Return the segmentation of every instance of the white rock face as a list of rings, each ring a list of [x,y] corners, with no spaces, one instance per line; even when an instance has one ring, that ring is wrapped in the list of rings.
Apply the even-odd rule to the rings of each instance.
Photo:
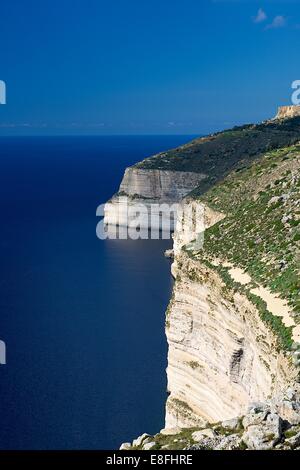
[[[239,424],[239,419],[237,418],[231,418],[233,419],[223,421],[221,424],[223,428],[231,430],[238,428]]]
[[[143,446],[143,450],[151,450],[156,445],[154,441],[151,442],[147,443],[146,442]]]
[[[134,215],[138,212],[138,223],[141,227],[157,229],[163,228],[164,231],[174,230],[177,216],[176,214],[177,208],[176,204],[180,202],[184,196],[194,189],[205,176],[198,173],[174,171],[152,170],[147,170],[131,167],[126,169],[125,173],[118,192],[106,205],[104,211],[105,212],[104,223],[110,225],[129,226],[136,223]],[[161,203],[166,205],[161,215]],[[161,223],[165,223],[165,227],[161,227]],[[153,215],[150,221],[149,214]],[[174,207],[168,207],[174,203]]]
[[[166,333],[169,347],[167,372],[169,396],[166,405],[165,429],[160,433],[169,435],[178,434],[180,429],[190,427],[208,427],[206,424],[229,420],[228,428],[240,425],[237,417],[245,415],[251,402],[266,402],[284,391],[295,383],[297,372],[289,356],[278,348],[277,338],[262,320],[256,308],[243,294],[227,289],[217,272],[189,256],[182,248],[188,249],[191,242],[201,244],[204,230],[223,218],[225,214],[217,213],[199,202],[184,198],[206,176],[192,173],[143,169],[133,167],[126,170],[119,192],[106,204],[104,222],[109,225],[128,226],[128,206],[136,210],[140,202],[139,226],[148,228],[161,229],[159,217],[157,223],[149,220],[149,214],[155,205],[176,203],[176,213],[163,216],[171,229],[176,228],[174,235],[174,261],[171,268],[176,281],[166,316]],[[270,448],[277,444],[281,431],[281,422],[270,410],[261,422],[248,424],[246,438],[250,448]],[[293,401],[286,397],[278,403],[273,404],[274,411],[280,410],[283,420],[286,415],[292,424],[298,424],[300,412]],[[223,448],[236,448],[241,437],[229,436],[217,444]],[[278,119],[299,114],[300,110],[280,110]],[[204,438],[214,441],[216,437],[212,436]]]
[[[192,432],[192,437],[195,442],[199,442],[203,437],[207,437],[212,438],[216,437],[216,434],[214,430],[210,428],[207,428],[207,429],[196,431],[193,433]]]
[[[173,428],[165,428],[160,431],[160,434],[168,436],[172,435],[176,435],[180,433],[181,432],[181,428],[177,427]]]
[[[122,443],[119,449],[120,450],[130,450],[132,446],[133,445],[129,442],[125,442],[127,443]]]
[[[142,449],[147,449],[147,444],[149,443],[158,450],[162,449],[174,449],[174,448],[190,450],[269,450],[273,449],[280,450],[291,450],[300,448],[300,415],[299,413],[297,423],[292,423],[286,413],[285,403],[289,402],[290,408],[296,412],[300,410],[300,387],[299,383],[295,383],[293,387],[290,387],[271,399],[265,402],[257,402],[250,405],[245,416],[241,416],[221,423],[207,424],[198,429],[190,429],[190,434],[185,431],[182,435],[181,428],[176,428],[169,430],[165,430],[158,435],[152,437],[150,436],[143,441]],[[296,414],[292,414],[292,421],[296,419]],[[226,430],[226,435],[224,435],[224,427]]]
[[[269,413],[259,424],[254,424],[249,426],[247,430],[243,435],[243,439],[247,446],[251,450],[269,450],[273,448],[280,441],[282,434],[282,420],[277,414],[273,414]]]
[[[244,296],[238,293],[234,294],[226,290],[218,274],[190,258],[183,251],[177,258],[177,278],[171,302],[167,313],[166,330],[169,347],[167,372],[169,396],[166,407],[166,427],[185,427],[201,425],[204,421],[215,422],[230,419],[244,414],[250,402],[263,401],[282,390],[295,379],[296,372],[285,355],[278,351],[276,338],[262,321],[254,305]]]
[[[133,198],[125,195],[116,195],[105,205],[104,214],[105,212],[104,223],[111,226],[131,227],[133,232],[136,226],[139,226],[148,230],[148,229],[159,230],[163,224],[165,231],[173,231],[175,227],[176,216],[177,212],[177,204],[173,203],[165,206],[163,211],[164,217],[162,217],[161,204],[160,200],[152,199]],[[147,238],[147,230],[145,233],[145,238]]]
[[[173,248],[175,258],[172,267],[172,273],[175,278],[178,265],[176,256],[180,255],[182,247],[195,240],[199,249],[202,248],[204,237],[204,233],[205,229],[213,225],[222,219],[224,215],[211,209],[203,204],[195,200],[190,200],[184,199],[181,204],[177,219],[175,232],[173,236],[174,245]]]
[[[145,433],[143,434],[134,440],[133,441],[132,445],[135,447],[136,447],[140,446],[143,442],[144,441],[149,437],[149,434]]]
[[[227,291],[219,275],[196,260],[191,259],[182,249],[184,244],[188,250],[188,244],[199,237],[199,226],[201,231],[221,220],[225,215],[213,211],[195,201],[190,201],[191,206],[202,215],[202,227],[198,225],[197,230],[192,219],[185,216],[178,219],[174,240],[174,251],[175,259],[172,266],[172,272],[176,280],[172,298],[168,308],[166,322],[166,331],[169,347],[167,372],[169,396],[166,407],[166,428],[204,425],[206,421],[213,422],[228,420],[244,414],[250,402],[257,401],[264,401],[285,389],[289,383],[293,383],[297,373],[288,357],[278,350],[277,339],[261,319],[254,305],[243,295]]]
[[[160,199],[164,201],[171,201],[178,202],[190,191],[197,186],[198,182],[206,176],[198,173],[175,171],[141,169],[132,167],[126,169],[119,191],[131,196],[139,195],[137,197],[145,198]]]
[[[295,117],[300,116],[300,106],[296,105],[292,105],[288,106],[283,106],[279,107],[278,112],[275,118],[276,119],[282,119],[291,118]]]

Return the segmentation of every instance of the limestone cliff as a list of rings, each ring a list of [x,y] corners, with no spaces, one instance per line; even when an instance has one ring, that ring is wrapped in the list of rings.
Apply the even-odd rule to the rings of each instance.
[[[206,422],[215,422],[232,418],[244,414],[251,401],[264,401],[283,390],[296,379],[297,374],[290,357],[278,348],[278,342],[276,337],[262,320],[258,311],[251,301],[244,295],[230,290],[215,270],[190,257],[186,251],[177,256],[177,277],[173,294],[167,314],[166,329],[169,348],[167,373],[169,396],[166,407],[166,428],[197,426]]]
[[[166,406],[165,429],[141,446],[142,438],[133,444],[134,448],[184,448],[175,442],[196,443],[204,438],[217,439],[201,445],[213,448],[223,445],[213,423],[235,419],[239,435],[226,442],[225,448],[270,448],[288,441],[291,436],[285,433],[291,427],[300,425],[300,391],[295,392],[295,400],[287,406],[286,390],[293,390],[299,380],[300,332],[300,293],[299,289],[300,269],[299,233],[300,215],[300,122],[298,109],[280,109],[276,119],[257,125],[248,125],[196,140],[178,149],[152,157],[126,170],[119,192],[111,200],[106,212],[106,223],[126,224],[126,217],[122,215],[122,207],[115,216],[113,208],[122,206],[124,198],[129,198],[131,204],[160,202],[180,202],[180,209],[174,221],[174,260],[172,267],[175,285],[166,316],[166,333],[169,347],[167,372],[169,397]],[[166,443],[165,435],[175,435],[174,441]],[[251,402],[262,402],[255,412]],[[300,429],[294,428],[294,432],[300,442]],[[201,432],[197,437],[192,436],[192,430]],[[260,419],[251,417],[258,412]]]
[[[176,279],[173,295],[167,312],[166,329],[169,347],[168,362],[168,388],[170,393],[166,408],[166,428],[198,426],[204,421],[212,422],[229,419],[244,413],[251,401],[266,401],[297,381],[299,376],[299,345],[300,341],[299,310],[299,268],[300,146],[293,146],[270,152],[256,160],[250,167],[234,172],[200,198],[189,198],[191,205],[202,206],[203,228],[200,247],[190,220],[185,218],[179,221],[174,238],[175,258],[172,271]]]
[[[205,176],[200,173],[175,171],[153,170],[148,170],[131,167],[126,169],[118,192],[106,205],[104,222],[108,224],[124,226],[128,226],[128,207],[139,207],[142,214],[141,220],[144,227],[150,228],[148,217],[150,213],[150,207],[154,208],[159,204],[166,203],[171,204],[180,202],[185,195],[198,186],[200,182]],[[174,221],[172,221],[171,229],[174,229]]]
[[[148,198],[160,200],[164,202],[168,201],[173,202],[178,202],[198,184],[206,176],[200,173],[175,171],[155,170],[148,170],[140,168],[131,167],[126,169],[123,179],[121,183],[119,192],[128,196],[148,199]]]
[[[153,436],[145,433],[137,438],[131,443],[123,443],[119,449],[124,450],[224,450],[292,450],[300,448],[300,384],[295,384],[273,398],[264,402],[251,403],[244,414],[235,418],[215,423],[206,423],[194,427],[165,429]]]
[[[192,198],[184,198],[179,207],[177,214],[176,229],[173,236],[173,243],[174,261],[171,268],[173,276],[176,277],[178,266],[177,258],[181,253],[183,247],[192,241],[196,241],[199,247],[202,247],[204,239],[204,232],[206,228],[210,227],[225,217],[223,213],[214,210],[207,205],[200,201]]]

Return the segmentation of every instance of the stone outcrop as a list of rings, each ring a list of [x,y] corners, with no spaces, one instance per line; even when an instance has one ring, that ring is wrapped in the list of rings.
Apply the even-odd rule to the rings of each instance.
[[[263,198],[267,187],[274,187],[276,192],[279,186],[288,184],[274,174],[268,164],[277,158],[282,168],[296,149],[287,150],[284,156],[279,150],[267,155],[263,165],[253,173],[256,192],[251,190],[252,175],[237,167],[232,174],[241,174],[239,181],[221,181],[211,199],[202,195],[212,183],[204,173],[154,169],[153,165],[170,165],[172,155],[163,155],[158,159],[127,169],[118,193],[108,203],[105,212],[105,223],[128,226],[128,204],[136,208],[141,202],[142,226],[150,228],[148,216],[151,207],[156,204],[176,204],[176,215],[168,217],[175,229],[173,250],[165,254],[173,258],[172,271],[175,281],[173,292],[166,314],[166,334],[169,348],[167,373],[169,394],[166,405],[165,428],[155,436],[142,435],[130,445],[123,443],[123,449],[216,449],[220,450],[251,449],[292,449],[300,447],[300,402],[299,369],[294,359],[297,351],[289,341],[289,325],[279,321],[263,299],[256,293],[259,285],[247,272],[247,266],[242,270],[233,251],[230,265],[227,258],[229,244],[226,239],[221,244],[224,250],[217,260],[216,251],[217,232],[225,233],[233,203],[233,188],[237,188],[234,202],[239,208],[246,197],[255,207],[259,194]],[[299,120],[291,123],[288,119],[300,116],[300,106],[280,107],[276,118],[264,124],[264,129],[271,135],[275,148],[290,142],[284,128],[289,132]],[[248,137],[254,141],[261,152],[265,144],[265,135],[261,135],[261,130],[246,126],[214,139],[228,142],[244,156],[248,150]],[[218,148],[212,138],[204,142],[194,143],[199,155],[203,144],[214,163]],[[288,229],[292,236],[299,220],[285,214],[280,223],[292,225]],[[263,201],[263,209],[268,209],[268,214],[282,201],[277,194],[270,207]],[[231,226],[240,228],[241,211],[237,218]],[[255,214],[251,218],[249,233],[255,229]],[[233,155],[233,150],[223,145],[224,155]],[[231,244],[242,231],[236,230],[231,237]],[[206,229],[210,244],[206,242],[202,251]],[[281,132],[285,136],[278,142],[275,137]],[[239,247],[247,245],[244,234]],[[255,244],[262,245],[262,239],[255,237]],[[182,150],[197,155],[188,147]],[[276,220],[272,211],[272,227]],[[249,237],[249,248],[254,241]],[[233,272],[240,274],[237,281]],[[299,240],[296,233],[293,243]],[[197,191],[187,194],[197,187]],[[243,205],[243,215],[247,211]],[[284,288],[281,297],[285,298]]]
[[[120,186],[119,192],[124,193],[132,197],[157,199],[163,202],[178,202],[200,182],[205,176],[198,173],[177,171],[153,170],[148,170],[132,167],[125,169],[124,176]]]
[[[300,449],[300,385],[296,384],[273,398],[264,402],[250,403],[244,414],[233,419],[217,423],[206,424],[201,427],[188,429],[178,427],[163,431],[153,436],[143,435],[133,441],[131,445],[127,443],[121,445],[121,450],[131,450],[138,449],[147,450],[154,449],[158,450],[162,449],[209,450],[289,450]],[[287,414],[283,411],[285,407],[283,403],[288,404],[288,408],[294,410],[293,418],[290,422]]]
[[[278,348],[277,339],[262,320],[255,306],[242,294],[228,291],[218,274],[213,270],[192,259],[183,251],[177,258],[177,277],[172,298],[167,312],[166,329],[169,348],[167,373],[169,395],[166,407],[166,428],[178,426],[184,428],[210,422],[225,420],[243,414],[252,400],[263,401],[285,389],[288,383],[294,383],[297,373],[289,357]]]
[[[180,202],[184,196],[194,189],[205,176],[199,173],[176,171],[152,170],[148,170],[132,167],[126,169],[118,193],[111,198],[106,205],[104,211],[105,212],[104,223],[110,225],[128,226],[128,212],[138,211],[140,214],[141,226],[148,228],[161,228],[161,221],[159,214],[161,204],[175,205]],[[171,230],[174,230],[176,218],[175,210],[176,213],[176,205],[169,215],[167,209],[163,216],[168,224],[170,220]],[[157,222],[149,223],[149,213],[157,211],[158,218],[153,217]]]
[[[296,105],[291,105],[289,106],[283,106],[279,107],[278,112],[275,118],[276,119],[287,119],[295,117],[300,116],[300,106]]]
[[[224,214],[213,210],[206,205],[196,200],[185,198],[182,202],[178,211],[178,215],[176,225],[176,229],[173,236],[173,247],[174,261],[171,268],[173,276],[176,277],[177,268],[178,268],[177,258],[180,254],[183,247],[192,241],[197,241],[199,249],[202,247],[205,229],[213,225],[223,218]]]

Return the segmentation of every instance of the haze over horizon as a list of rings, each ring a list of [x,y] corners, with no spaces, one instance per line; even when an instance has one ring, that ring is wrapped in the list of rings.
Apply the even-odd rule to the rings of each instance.
[[[0,79],[5,81],[7,88],[7,105],[0,105],[0,135],[103,134],[204,134],[243,123],[260,121],[275,116],[278,105],[291,105],[292,82],[300,78],[297,58],[300,29],[300,1],[267,1],[193,0],[166,2],[155,0],[148,2],[117,0],[109,3],[101,0],[90,0],[88,4],[82,0],[62,0],[58,2],[47,2],[14,0],[2,4],[0,22],[1,56]]]

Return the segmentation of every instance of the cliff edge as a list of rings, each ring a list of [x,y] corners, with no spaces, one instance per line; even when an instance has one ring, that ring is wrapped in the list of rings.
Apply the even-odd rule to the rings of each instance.
[[[300,116],[300,106],[290,105],[292,106],[283,106],[279,107],[278,112],[275,118],[276,119],[288,119]]]
[[[260,124],[243,126],[195,140],[189,144],[144,160],[126,172],[118,194],[111,201],[119,205],[119,198],[125,195],[131,198],[132,203],[140,199],[147,201],[180,201],[202,217],[197,232],[193,219],[179,214],[174,235],[174,259],[172,270],[175,280],[174,290],[166,315],[166,333],[169,347],[167,373],[169,394],[166,406],[166,420],[164,430],[154,436],[141,437],[121,448],[165,449],[200,448],[264,449],[271,448],[297,448],[300,444],[300,395],[298,386],[300,349],[300,232],[300,121],[299,110],[288,107],[280,109],[276,119]]]

